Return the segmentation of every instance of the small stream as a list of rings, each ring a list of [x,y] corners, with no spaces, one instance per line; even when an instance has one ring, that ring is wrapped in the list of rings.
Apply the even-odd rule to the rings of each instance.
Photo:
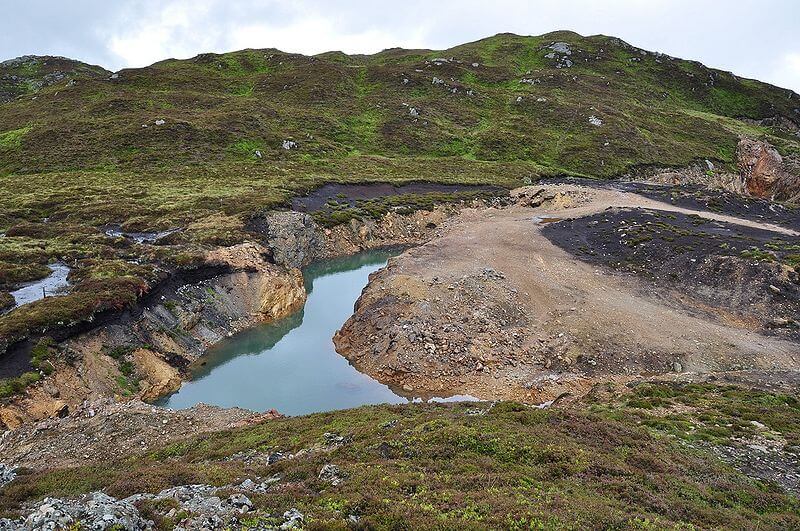
[[[387,386],[358,371],[334,349],[332,337],[353,312],[354,304],[368,280],[369,274],[383,267],[390,256],[398,252],[382,250],[362,253],[355,256],[332,260],[310,266],[304,272],[308,298],[304,309],[285,319],[250,329],[221,342],[204,356],[205,363],[194,372],[192,380],[184,383],[180,390],[161,401],[160,405],[175,409],[187,408],[201,402],[226,407],[240,407],[257,411],[275,409],[284,414],[297,415],[355,407],[367,404],[390,403],[404,403],[410,400],[395,393]],[[471,400],[469,396],[455,396],[445,400]]]
[[[64,264],[57,263],[48,265],[51,271],[50,275],[41,280],[29,283],[21,288],[11,292],[11,294],[14,298],[16,307],[36,301],[48,296],[53,296],[62,294],[69,285],[67,278],[70,271],[70,268]]]

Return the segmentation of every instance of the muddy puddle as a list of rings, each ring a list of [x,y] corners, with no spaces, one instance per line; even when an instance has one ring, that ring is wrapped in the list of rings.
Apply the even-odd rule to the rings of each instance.
[[[11,293],[16,303],[12,309],[41,299],[47,296],[57,296],[65,293],[66,288],[70,285],[67,279],[70,269],[66,264],[57,263],[48,265],[51,271],[50,275],[41,280],[29,283]]]
[[[304,271],[308,300],[303,310],[283,320],[253,328],[222,342],[204,356],[204,364],[195,370],[191,381],[184,383],[180,390],[161,401],[160,405],[178,409],[190,407],[200,402],[226,407],[240,407],[257,411],[276,409],[283,414],[296,415],[356,407],[368,404],[408,402],[410,398],[399,395],[387,386],[358,371],[334,349],[332,337],[353,312],[354,304],[368,280],[369,274],[383,267],[390,256],[399,251],[372,251],[354,256],[313,265]],[[454,396],[446,401],[471,400],[466,396]]]
[[[533,216],[532,220],[535,224],[544,225],[557,222],[562,220],[564,218],[555,217],[551,217]]]
[[[467,185],[454,185],[430,183],[415,183],[399,186],[386,183],[375,183],[373,184],[327,184],[305,196],[294,198],[292,202],[292,210],[304,212],[314,212],[325,208],[328,201],[334,200],[340,203],[348,203],[352,206],[356,206],[356,202],[386,197],[406,195],[443,194],[460,194],[469,193],[495,195],[507,194],[507,190],[493,186]]]

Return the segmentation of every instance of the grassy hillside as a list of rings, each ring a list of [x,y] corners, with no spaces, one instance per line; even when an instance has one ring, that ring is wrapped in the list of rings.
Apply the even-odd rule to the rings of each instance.
[[[31,173],[57,171],[175,169],[202,163],[220,165],[223,171],[242,171],[241,163],[268,165],[275,160],[317,161],[367,155],[422,158],[455,156],[471,160],[531,162],[544,170],[610,177],[635,164],[684,164],[703,157],[729,163],[741,124],[724,118],[763,118],[781,115],[800,122],[792,92],[685,61],[638,50],[615,38],[560,32],[537,37],[501,35],[442,51],[389,50],[370,56],[349,56],[333,53],[310,57],[271,50],[245,50],[221,55],[204,54],[188,60],[165,60],[146,68],[124,70],[112,76],[80,75],[77,81],[48,86],[32,97],[21,98],[1,108],[0,129],[3,133],[0,169],[6,173]],[[285,139],[297,142],[297,149],[281,149]]]
[[[185,484],[206,483],[224,487],[223,493],[235,492],[244,478],[275,478],[268,491],[258,494],[248,492],[256,509],[240,518],[244,529],[259,529],[281,524],[280,515],[294,506],[306,515],[307,529],[790,529],[800,525],[798,498],[788,495],[771,481],[748,478],[712,455],[712,449],[732,448],[775,466],[783,452],[796,452],[800,412],[796,399],[784,395],[722,386],[645,384],[630,391],[610,389],[611,397],[565,410],[540,410],[514,403],[380,406],[269,421],[242,429],[205,435],[135,456],[116,455],[108,461],[72,468],[22,472],[19,478],[0,492],[0,514],[17,508],[21,503],[47,496],[73,496],[101,488],[118,497]],[[174,504],[144,502],[140,509],[162,529],[169,529],[191,513],[173,510]],[[769,458],[746,445],[764,444],[766,439],[785,449]],[[339,484],[328,483],[319,473],[330,462],[338,468]],[[344,438],[331,447],[326,431]],[[348,524],[348,517],[356,517],[359,525]],[[283,459],[267,460],[280,451]]]
[[[191,262],[198,249],[240,241],[246,237],[243,221],[255,211],[286,205],[290,197],[329,181],[435,181],[494,184],[511,187],[540,176],[562,174],[610,178],[638,165],[684,165],[707,158],[723,168],[732,163],[739,134],[768,138],[783,154],[800,154],[797,136],[781,127],[760,125],[758,120],[779,116],[798,124],[798,94],[691,62],[636,49],[615,38],[558,32],[536,37],[503,34],[443,51],[390,49],[370,56],[350,56],[336,52],[310,57],[267,49],[202,55],[186,60],[166,60],[148,67],[109,73],[100,68],[59,58],[27,58],[0,64],[0,76],[8,101],[0,105],[0,233],[0,302],[17,283],[47,275],[46,263],[63,259],[75,265],[76,293],[0,317],[0,343],[54,323],[83,318],[99,309],[124,306],[141,293],[160,270]],[[114,223],[135,231],[184,228],[171,245],[130,247],[103,235],[102,226]]]

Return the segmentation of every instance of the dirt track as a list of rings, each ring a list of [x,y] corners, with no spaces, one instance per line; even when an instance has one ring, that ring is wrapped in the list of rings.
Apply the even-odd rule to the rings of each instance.
[[[587,216],[612,207],[643,208],[700,215],[715,220],[797,236],[791,229],[714,213],[694,211],[624,192],[567,185],[554,185],[517,190],[518,205],[504,209],[467,210],[447,224],[439,237],[392,260],[387,268],[375,275],[361,297],[356,312],[335,338],[338,350],[362,370],[418,396],[465,392],[482,398],[511,398],[542,402],[565,391],[580,392],[600,379],[628,379],[636,375],[741,370],[797,369],[800,358],[800,346],[794,342],[755,333],[743,323],[702,314],[656,292],[652,286],[631,276],[595,267],[562,250],[542,234],[542,221]],[[523,205],[541,203],[537,209]]]

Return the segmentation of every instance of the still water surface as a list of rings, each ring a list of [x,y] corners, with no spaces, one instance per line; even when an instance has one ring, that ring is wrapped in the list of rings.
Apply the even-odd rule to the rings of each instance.
[[[192,380],[183,384],[180,390],[163,400],[160,404],[175,409],[190,407],[200,402],[226,407],[240,407],[260,411],[274,408],[283,414],[296,415],[382,403],[404,403],[408,400],[396,394],[386,386],[359,372],[334,350],[332,337],[353,312],[354,304],[368,280],[369,274],[383,267],[389,257],[397,253],[390,251],[371,251],[354,256],[312,265],[304,271],[308,299],[303,310],[278,322],[258,326],[227,339],[209,351],[205,357],[207,363],[196,371]],[[471,397],[456,396],[449,400],[467,399]]]

